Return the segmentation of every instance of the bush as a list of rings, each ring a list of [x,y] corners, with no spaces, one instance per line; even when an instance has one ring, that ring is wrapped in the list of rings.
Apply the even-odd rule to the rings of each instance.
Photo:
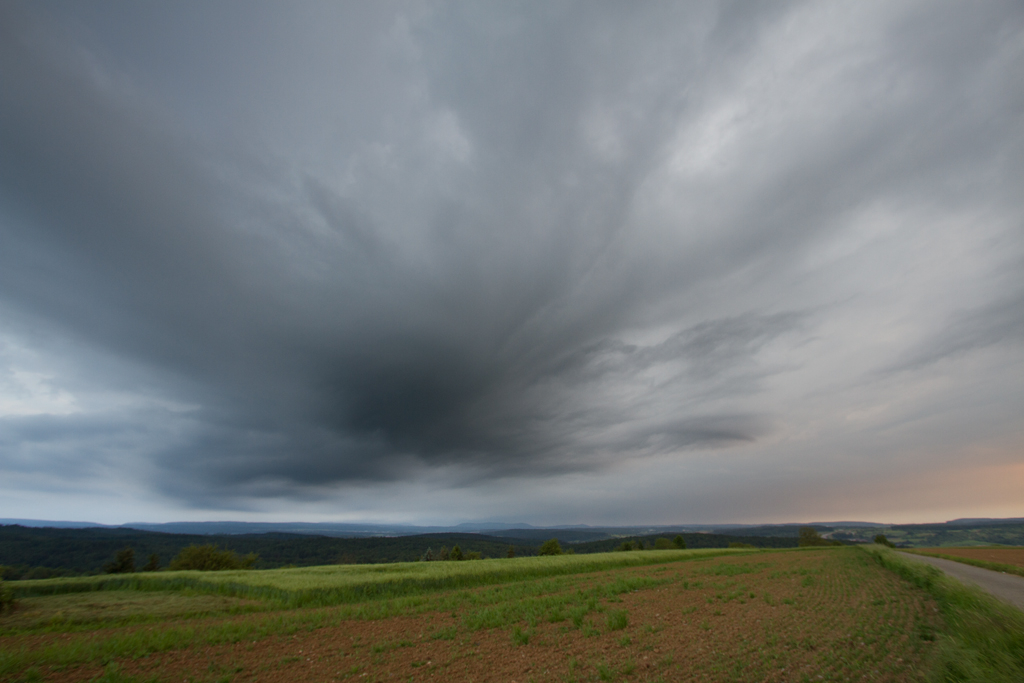
[[[258,558],[256,554],[251,553],[243,557],[230,550],[220,550],[212,544],[204,545],[191,545],[182,550],[171,562],[169,566],[170,570],[201,570],[206,571],[247,569],[251,568]]]
[[[655,540],[655,549],[671,549],[674,547],[672,542],[668,538],[660,537]]]
[[[538,551],[538,555],[560,555],[564,553],[557,538],[552,538],[542,544]]]
[[[126,547],[116,553],[114,561],[104,566],[104,571],[111,574],[120,573],[131,573],[135,572],[134,550],[130,547]]]
[[[728,545],[729,548],[738,549],[753,549],[757,547],[747,543],[739,542],[730,542]]]
[[[618,548],[619,551],[632,551],[634,548],[632,542],[628,541],[624,541]]]
[[[483,558],[481,552],[475,551],[471,551],[465,554],[465,560],[479,560]]]
[[[159,556],[156,554],[150,554],[147,561],[146,565],[143,566],[142,571],[146,572],[157,571],[160,566]]]
[[[514,558],[515,556],[515,550],[514,546],[510,544],[508,547],[506,556],[508,557],[506,558]]]
[[[673,540],[674,545],[679,549],[686,549],[687,547],[685,540],[682,535],[677,535]]]
[[[884,534],[877,534],[874,538],[874,543],[886,546],[892,548],[896,547],[893,543],[888,540]]]

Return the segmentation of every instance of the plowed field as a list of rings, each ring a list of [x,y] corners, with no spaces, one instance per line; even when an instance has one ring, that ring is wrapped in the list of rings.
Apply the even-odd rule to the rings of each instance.
[[[914,550],[923,553],[952,556],[1024,567],[1024,548],[922,548]]]
[[[280,611],[159,621],[148,624],[72,632],[28,632],[0,637],[0,645],[10,657],[5,680],[88,681],[266,682],[325,681],[700,681],[923,681],[941,620],[932,599],[853,548],[831,548],[722,557],[591,573],[434,594],[400,607],[384,605],[358,614],[338,608]],[[140,644],[133,656],[101,656],[105,643],[129,643],[135,637]],[[167,645],[159,646],[153,632],[167,631]],[[30,667],[11,670],[14,656]]]

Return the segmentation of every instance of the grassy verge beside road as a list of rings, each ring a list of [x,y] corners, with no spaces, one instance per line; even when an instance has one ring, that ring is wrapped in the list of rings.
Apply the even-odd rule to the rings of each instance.
[[[879,545],[863,547],[877,562],[932,594],[940,606],[947,627],[940,637],[932,680],[986,683],[1018,683],[1024,680],[1024,612],[1003,603],[976,587],[968,586],[946,576],[937,569]]]

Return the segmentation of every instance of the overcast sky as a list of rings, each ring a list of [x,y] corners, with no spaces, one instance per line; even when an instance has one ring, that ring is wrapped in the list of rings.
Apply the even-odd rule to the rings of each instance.
[[[128,522],[209,519],[446,523],[468,521],[611,524],[841,520],[938,521],[967,516],[1024,516],[1024,4],[1018,2],[464,2],[52,2],[0,3],[0,517]]]

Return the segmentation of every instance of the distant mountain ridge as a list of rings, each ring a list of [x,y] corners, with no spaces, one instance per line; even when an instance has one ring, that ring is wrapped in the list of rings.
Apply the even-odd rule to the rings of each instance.
[[[80,529],[88,528],[127,529],[174,534],[215,535],[292,534],[347,538],[395,537],[445,533],[483,533],[530,542],[556,537],[563,542],[575,543],[656,534],[705,533],[767,537],[794,537],[801,526],[811,526],[823,533],[841,531],[840,538],[871,538],[877,530],[925,531],[958,530],[973,527],[997,527],[1024,524],[1024,517],[1011,518],[961,518],[945,522],[918,524],[888,524],[859,521],[764,524],[693,524],[667,525],[593,526],[584,524],[537,526],[526,523],[486,522],[466,522],[455,525],[422,526],[402,524],[312,522],[247,522],[225,521],[149,523],[145,522],[110,525],[90,522],[0,518],[0,524],[30,527]]]

